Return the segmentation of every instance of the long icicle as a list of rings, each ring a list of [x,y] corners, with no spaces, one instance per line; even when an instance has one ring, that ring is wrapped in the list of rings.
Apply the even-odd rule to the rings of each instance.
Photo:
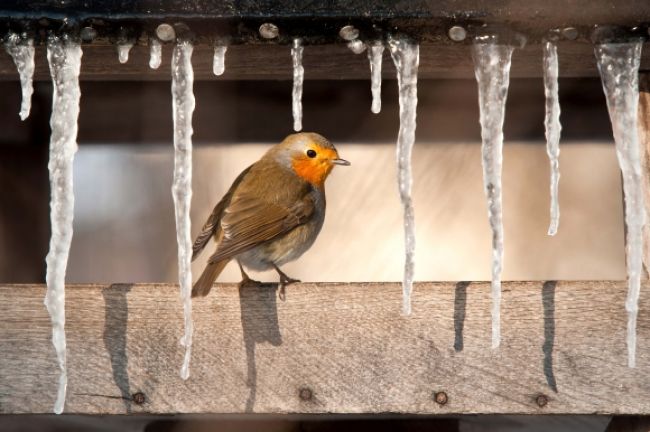
[[[291,51],[293,67],[293,79],[292,102],[292,110],[294,122],[293,129],[297,132],[302,131],[302,117],[303,113],[302,108],[302,95],[303,91],[304,69],[302,65],[303,50],[302,41],[300,38],[294,38],[293,45]]]
[[[65,320],[65,275],[73,231],[74,196],[73,191],[73,166],[74,156],[77,150],[77,126],[80,96],[79,77],[82,52],[80,44],[71,40],[67,36],[61,37],[53,36],[48,39],[47,48],[47,56],[53,83],[53,99],[50,123],[51,129],[49,169],[51,190],[50,213],[52,230],[48,255],[46,259],[47,268],[46,273],[47,293],[45,297],[45,304],[51,317],[52,325],[52,339],[57,355],[59,366],[61,371],[57,396],[54,408],[56,414],[62,413],[65,403],[67,383]]]
[[[553,236],[557,233],[560,215],[559,204],[559,181],[560,177],[559,162],[560,149],[559,144],[561,132],[558,75],[558,61],[557,46],[555,42],[551,41],[545,41],[543,47],[543,54],[544,74],[543,74],[545,93],[545,132],[547,144],[547,152],[550,163],[550,199],[551,203],[550,208],[550,221],[548,231],[548,235]]]
[[[31,108],[31,100],[33,92],[33,75],[35,66],[34,57],[35,51],[32,39],[22,38],[17,33],[11,33],[8,37],[5,43],[5,48],[12,58],[19,74],[22,92],[22,100],[19,115],[23,121],[29,116]]]
[[[645,203],[642,185],[641,153],[638,135],[637,122],[639,93],[638,88],[638,70],[640,64],[642,41],[626,43],[611,43],[595,45],[595,53],[605,95],[614,136],[618,161],[622,174],[625,199],[626,247],[628,290],[625,306],[628,313],[627,334],[628,366],[632,368],[636,366],[636,326],[642,267],[643,241],[643,229],[645,222]]]
[[[195,106],[195,99],[193,93],[193,86],[194,76],[191,61],[193,46],[189,41],[178,41],[174,48],[172,59],[172,86],[174,137],[174,171],[172,191],[175,209],[178,250],[178,258],[180,293],[183,302],[184,316],[184,335],[181,339],[181,344],[186,349],[183,363],[180,374],[183,379],[188,379],[193,330],[191,293],[192,285],[191,260],[192,250],[190,211],[192,192],[192,117]]]
[[[501,278],[503,263],[502,176],[503,127],[511,61],[513,46],[498,44],[495,37],[485,37],[474,40],[472,52],[479,92],[480,121],[481,127],[484,186],[488,204],[488,215],[492,233],[492,279],[491,283],[492,297],[492,348],[498,348],[501,339],[500,328]]]
[[[403,312],[406,316],[411,314],[411,295],[414,277],[415,231],[414,212],[411,195],[412,181],[412,173],[411,162],[412,150],[415,140],[417,101],[417,76],[419,61],[419,45],[404,38],[390,37],[388,42],[392,58],[396,66],[399,91],[400,124],[397,142],[398,186],[404,212],[405,250],[405,259],[403,285]]]
[[[376,114],[381,111],[381,95],[382,73],[382,64],[384,48],[382,41],[375,41],[368,46],[368,56],[371,74],[371,89],[372,97],[371,112]]]

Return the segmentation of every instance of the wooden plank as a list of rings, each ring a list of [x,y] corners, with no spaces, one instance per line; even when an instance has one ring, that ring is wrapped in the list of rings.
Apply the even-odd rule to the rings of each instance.
[[[639,107],[638,124],[640,144],[643,154],[642,162],[643,174],[643,183],[646,213],[646,219],[650,214],[650,73],[639,73]],[[644,277],[648,278],[650,263],[647,261],[650,260],[650,219],[644,228],[644,253],[643,260],[645,273]]]
[[[196,80],[250,80],[269,79],[292,80],[290,47],[278,45],[238,45],[229,48],[226,57],[226,70],[223,76],[217,77],[212,74],[213,51],[211,46],[197,45],[192,58]],[[163,46],[163,63],[157,71],[148,67],[149,56],[148,47],[143,45],[134,46],[127,64],[119,64],[115,45],[93,44],[83,46],[81,80],[170,80],[171,45]],[[369,66],[366,54],[354,55],[344,44],[305,46],[304,56],[305,78],[330,80],[343,79],[369,79]],[[470,44],[449,45],[428,43],[421,44],[419,79],[460,78],[474,78]],[[558,45],[560,76],[569,77],[598,76],[592,44],[583,42],[562,42]],[[540,45],[529,45],[513,54],[512,77],[540,77],[542,73],[542,51]],[[38,46],[36,53],[35,79],[48,81],[50,79],[44,46]],[[18,80],[16,68],[8,54],[1,52],[0,57],[0,80]],[[394,79],[396,75],[389,53],[385,50],[383,73],[384,78]],[[650,70],[650,44],[646,44],[641,66],[641,70]]]
[[[184,382],[178,375],[183,352],[178,342],[182,332],[182,310],[176,285],[71,285],[66,292],[69,381],[66,413],[101,414],[148,413],[378,413],[485,414],[498,413],[521,414],[650,414],[650,304],[647,285],[642,291],[638,328],[639,341],[636,370],[626,368],[624,301],[627,284],[620,282],[506,282],[503,291],[503,343],[497,352],[490,348],[490,300],[488,283],[420,283],[416,285],[412,317],[400,316],[401,287],[397,283],[299,284],[288,287],[285,302],[277,300],[276,285],[239,290],[235,284],[219,285],[208,297],[194,301],[195,334],[190,379]],[[51,413],[58,373],[50,337],[49,320],[43,305],[44,287],[35,285],[4,285],[0,289],[0,413]]]
[[[641,416],[614,416],[605,432],[650,432],[650,418]]]

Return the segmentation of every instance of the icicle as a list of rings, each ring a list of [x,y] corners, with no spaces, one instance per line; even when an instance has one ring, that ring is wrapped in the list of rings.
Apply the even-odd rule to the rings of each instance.
[[[134,44],[133,42],[123,42],[117,45],[119,63],[124,64],[128,61],[129,57],[129,53]]]
[[[371,111],[376,114],[381,111],[381,95],[382,73],[382,63],[384,47],[383,43],[380,41],[376,41],[369,45],[368,53],[368,57],[370,65],[371,77],[371,84],[372,100]]]
[[[349,41],[347,45],[350,50],[355,54],[359,54],[363,53],[366,49],[366,45],[360,40],[358,39],[354,39],[356,40]]]
[[[77,147],[77,125],[80,96],[79,77],[82,51],[79,43],[74,42],[67,37],[53,37],[47,41],[47,54],[53,85],[53,102],[50,122],[51,130],[49,167],[51,191],[50,212],[52,232],[48,254],[46,258],[47,269],[46,273],[47,293],[45,297],[45,304],[51,317],[52,325],[52,338],[61,371],[58,392],[54,408],[55,414],[60,414],[64,408],[67,384],[65,321],[65,280],[66,268],[73,231],[73,214],[74,206],[73,183],[73,162]]]
[[[17,68],[20,78],[22,90],[22,101],[19,116],[23,121],[29,116],[31,107],[31,99],[33,92],[34,54],[35,52],[32,39],[21,38],[18,34],[10,33],[5,43],[5,47],[7,51],[11,56]]]
[[[225,57],[227,49],[227,46],[223,45],[218,45],[214,47],[213,67],[213,71],[214,75],[219,76],[223,74],[225,70]]]
[[[627,43],[608,43],[595,46],[595,52],[612,126],[618,161],[622,173],[625,198],[626,254],[628,285],[628,292],[625,306],[628,313],[627,333],[628,367],[635,367],[636,349],[636,326],[642,264],[643,239],[642,235],[645,222],[645,206],[642,185],[641,152],[638,138],[637,121],[638,97],[638,71],[640,62],[642,43],[640,41]]]
[[[415,138],[417,98],[417,74],[419,62],[419,45],[404,38],[395,38],[391,37],[388,41],[391,55],[396,66],[399,91],[400,125],[397,142],[398,183],[400,196],[403,205],[404,213],[405,248],[405,260],[403,286],[403,313],[408,316],[411,312],[411,296],[414,274],[415,232],[414,212],[411,196],[412,179],[411,156]]]
[[[303,50],[302,41],[300,38],[294,38],[293,45],[291,52],[293,63],[293,80],[292,103],[292,109],[294,121],[293,129],[297,132],[302,131],[302,97],[303,89],[304,69],[302,65]]]
[[[160,41],[156,38],[150,38],[150,54],[149,67],[152,69],[158,69],[161,64],[162,56],[162,46]],[[128,58],[128,53],[127,56]]]
[[[482,142],[482,154],[484,185],[487,198],[489,222],[492,230],[492,347],[497,348],[500,343],[500,321],[501,277],[503,262],[502,190],[501,184],[504,114],[509,82],[509,75],[513,46],[497,44],[495,37],[483,37],[475,39],[472,51],[479,94],[480,119]]]
[[[172,60],[172,88],[174,132],[174,171],[172,191],[175,208],[178,250],[179,282],[184,311],[184,321],[185,331],[180,343],[186,348],[183,364],[179,375],[186,380],[189,376],[189,365],[191,354],[193,328],[191,295],[192,283],[191,263],[192,249],[190,211],[192,192],[192,117],[195,106],[195,99],[193,93],[194,74],[191,62],[193,47],[189,41],[179,41],[174,48]]]
[[[560,108],[558,90],[558,63],[557,46],[555,42],[545,40],[543,48],[544,78],[545,98],[546,98],[545,111],[545,132],[547,143],[547,153],[549,158],[551,171],[550,188],[551,205],[550,208],[550,222],[547,235],[554,236],[557,232],[560,214],[559,207],[558,186],[560,177],[559,164],[559,154],[560,152],[559,143],[561,131],[560,114]]]

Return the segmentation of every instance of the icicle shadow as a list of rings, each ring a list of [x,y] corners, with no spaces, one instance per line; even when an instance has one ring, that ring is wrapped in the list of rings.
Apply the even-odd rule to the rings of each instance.
[[[110,356],[112,372],[114,381],[120,392],[127,414],[131,414],[131,392],[128,374],[128,357],[126,348],[127,340],[128,306],[127,295],[132,289],[132,285],[128,284],[114,284],[102,290],[102,294],[105,304],[105,320],[103,336],[104,345]]]
[[[274,346],[279,346],[283,343],[279,327],[276,303],[278,284],[263,284],[258,286],[240,286],[239,292],[243,337],[246,351],[247,365],[247,377],[246,384],[249,389],[249,396],[246,402],[245,412],[253,412],[256,396],[257,374],[255,355],[256,345],[267,342]]]
[[[547,383],[552,390],[557,393],[557,386],[553,368],[553,352],[555,337],[555,290],[557,285],[557,281],[547,281],[543,284],[542,295],[542,301],[544,313],[544,342],[542,347],[542,351],[544,355],[543,360],[543,368]]]
[[[456,352],[462,351],[464,347],[463,337],[464,325],[466,314],[466,310],[467,288],[470,284],[470,282],[458,282],[455,287],[454,310],[454,329],[455,337],[454,348]]]

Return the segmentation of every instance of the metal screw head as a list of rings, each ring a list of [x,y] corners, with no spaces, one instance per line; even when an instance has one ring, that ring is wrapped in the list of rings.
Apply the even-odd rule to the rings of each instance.
[[[465,40],[467,36],[467,31],[461,26],[456,25],[456,26],[451,27],[448,32],[448,34],[449,38],[453,41],[458,42]]]
[[[537,396],[535,400],[536,404],[541,408],[545,407],[548,403],[548,399],[546,395],[542,394],[541,394]]]
[[[340,37],[347,41],[351,41],[357,39],[359,36],[359,30],[352,25],[346,25],[340,29],[339,34]]]
[[[574,27],[567,27],[561,30],[561,32],[563,37],[569,40],[576,40],[579,35],[579,34],[578,30]]]
[[[304,387],[299,390],[299,395],[300,399],[304,401],[308,401],[312,399],[313,395],[312,390],[306,387]]]
[[[176,33],[174,28],[172,25],[165,23],[159,25],[156,29],[156,35],[160,40],[164,42],[168,42],[173,41],[176,37]]]
[[[275,24],[269,23],[263,23],[259,28],[259,33],[263,39],[273,39],[278,37],[279,33],[279,29]]]
[[[441,392],[436,392],[434,395],[434,399],[436,403],[438,403],[440,405],[444,405],[448,402],[448,398],[447,394],[443,391],[439,391]]]
[[[146,396],[141,392],[137,392],[132,395],[132,400],[135,404],[140,405],[144,404],[146,401]]]
[[[80,32],[80,37],[83,42],[92,42],[97,36],[97,30],[92,27],[87,26],[89,27],[83,27]]]

